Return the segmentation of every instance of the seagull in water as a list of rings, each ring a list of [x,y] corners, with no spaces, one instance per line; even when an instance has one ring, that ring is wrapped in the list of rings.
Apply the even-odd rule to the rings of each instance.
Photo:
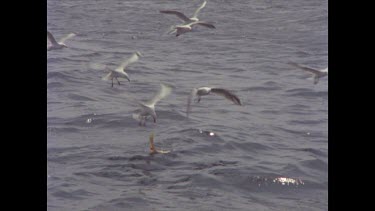
[[[314,74],[314,84],[316,84],[320,81],[318,80],[323,77],[328,75],[328,67],[322,70],[316,69],[309,67],[302,66],[296,63],[292,62],[288,62],[288,64],[300,69],[307,71]]]
[[[146,119],[148,116],[152,116],[155,124],[156,122],[157,117],[156,115],[155,108],[155,104],[162,99],[166,97],[172,92],[172,88],[164,84],[160,84],[161,86],[160,90],[158,92],[154,97],[154,98],[147,102],[146,103],[138,102],[142,109],[140,113],[137,116],[138,119],[140,120],[139,125],[142,126],[142,125],[145,126],[146,120]],[[134,114],[133,117],[136,117]]]
[[[231,101],[235,104],[238,105],[242,105],[240,99],[235,95],[229,91],[225,89],[219,88],[202,87],[198,88],[194,88],[191,92],[188,98],[187,109],[186,113],[188,118],[190,111],[191,113],[191,102],[194,97],[197,96],[196,102],[199,103],[201,99],[201,96],[208,95],[211,93],[217,94],[223,96],[227,99]]]
[[[68,48],[67,47],[64,42],[68,39],[72,38],[73,37],[77,35],[73,33],[71,33],[64,37],[58,42],[56,40],[51,33],[47,30],[47,49],[48,51],[51,50],[66,48]]]
[[[175,32],[176,32],[176,37],[177,37],[182,34],[192,31],[192,27],[197,24],[203,26],[213,29],[215,29],[215,26],[211,24],[206,22],[198,21],[199,22],[194,22],[184,25],[180,25],[176,26],[176,30],[175,28],[172,33]]]
[[[180,12],[172,10],[161,10],[160,13],[169,14],[175,15],[183,21],[183,24],[178,25],[174,26],[171,27],[169,32],[167,33],[170,34],[175,33],[177,29],[178,31],[178,27],[189,28],[190,26],[189,24],[196,22],[199,22],[198,15],[200,11],[200,10],[204,8],[207,2],[205,0],[202,5],[195,11],[194,15],[190,18],[189,18],[184,14]],[[216,28],[211,24],[207,27],[214,28]],[[200,23],[204,23],[205,25],[205,21]],[[187,31],[191,31],[191,29]],[[178,36],[180,35],[175,35]]]
[[[118,85],[120,85],[120,81],[119,83],[118,78],[124,78],[128,80],[130,83],[130,79],[128,75],[125,71],[125,68],[129,65],[137,61],[138,61],[139,57],[143,55],[139,52],[135,52],[130,58],[126,60],[118,67],[114,70],[110,70],[110,69],[106,67],[106,70],[110,72],[105,76],[101,79],[106,81],[111,80],[112,82],[112,88],[113,86],[113,79],[116,79],[118,83]]]

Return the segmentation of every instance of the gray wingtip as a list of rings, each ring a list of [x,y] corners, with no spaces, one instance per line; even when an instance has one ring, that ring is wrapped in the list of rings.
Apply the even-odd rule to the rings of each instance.
[[[143,57],[143,54],[139,51],[137,51],[136,54],[137,56],[142,57]]]

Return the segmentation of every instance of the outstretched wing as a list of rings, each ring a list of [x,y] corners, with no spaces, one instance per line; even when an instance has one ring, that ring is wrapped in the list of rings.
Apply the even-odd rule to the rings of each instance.
[[[199,22],[194,22],[190,24],[191,26],[199,24],[197,25],[199,25],[207,27],[212,29],[216,29],[216,27],[212,24],[206,22],[198,21]]]
[[[66,40],[67,40],[77,35],[73,33],[71,33],[61,39],[60,40],[59,42],[64,44]]]
[[[205,0],[202,5],[196,10],[193,16],[193,18],[197,18],[198,14],[200,11],[200,10],[204,8],[207,2]]]
[[[171,10],[163,10],[159,12],[162,13],[167,14],[171,14],[175,15],[181,19],[186,22],[189,22],[190,20],[187,16],[180,12]]]
[[[318,70],[311,68],[299,65],[299,64],[292,62],[288,62],[288,64],[300,69],[310,72],[314,74],[319,75],[321,72]]]
[[[166,31],[166,34],[171,34],[176,32],[178,30],[176,29],[178,25],[172,25],[172,27],[171,25],[169,29],[167,33]]]
[[[120,72],[124,72],[125,67],[126,67],[131,64],[137,62],[140,56],[141,56],[140,52],[137,52],[133,54],[130,58],[126,60],[122,63],[121,64],[120,66],[115,69],[115,71]]]
[[[102,80],[109,81],[107,80],[112,80],[113,78],[113,74],[111,70],[108,74],[103,77],[102,76]]]
[[[178,30],[179,29],[175,29],[175,28],[167,32],[167,34],[173,34],[177,32]]]
[[[242,105],[239,98],[236,95],[232,93],[227,90],[219,88],[212,88],[211,91],[213,93],[223,96],[227,99],[231,101],[237,105]]]
[[[150,106],[154,106],[156,103],[170,94],[172,90],[172,88],[164,84],[161,84],[160,83],[161,87],[157,94],[155,95],[153,99],[146,103],[146,105]]]
[[[54,37],[53,36],[48,30],[47,33],[47,40],[53,44],[53,45],[57,45],[58,44]]]
[[[188,118],[189,116],[190,111],[191,113],[192,108],[191,103],[194,97],[196,96],[198,89],[194,88],[191,92],[189,96],[188,97],[187,104],[187,108],[186,113]]]

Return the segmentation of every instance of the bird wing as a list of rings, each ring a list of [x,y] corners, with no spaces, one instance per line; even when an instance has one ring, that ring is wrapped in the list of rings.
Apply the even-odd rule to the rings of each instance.
[[[288,62],[288,64],[300,69],[310,72],[314,74],[319,74],[322,73],[318,70],[308,67],[302,66],[296,63],[292,62]]]
[[[124,72],[125,67],[127,67],[129,65],[138,61],[139,57],[141,54],[138,52],[137,52],[133,54],[130,58],[126,60],[123,63],[122,62],[120,66],[115,69],[115,71],[120,72]]]
[[[168,34],[173,34],[177,32],[179,30],[175,28],[173,29],[171,29],[171,30],[166,33]]]
[[[172,90],[172,88],[164,84],[160,84],[161,86],[161,87],[156,95],[155,95],[153,99],[146,103],[146,105],[150,106],[154,106],[158,101],[164,98],[170,94]]]
[[[109,81],[107,80],[112,80],[113,76],[113,74],[111,70],[109,73],[102,78],[102,80]]]
[[[171,10],[164,10],[160,11],[160,13],[169,14],[173,14],[175,15],[186,22],[189,22],[190,20],[187,16],[180,12]]]
[[[198,89],[194,88],[191,92],[189,96],[188,97],[187,104],[187,108],[186,113],[188,118],[190,111],[191,113],[192,108],[191,103],[194,97],[196,96]]]
[[[144,110],[149,110],[150,108],[149,109],[148,104],[138,101],[134,101]]]
[[[212,88],[211,91],[213,93],[223,96],[227,99],[231,101],[237,105],[242,105],[239,98],[234,94],[225,89],[217,88]]]
[[[67,40],[77,35],[73,33],[71,33],[61,39],[60,40],[60,41],[58,42],[63,43]]]
[[[193,18],[197,18],[198,14],[200,11],[200,10],[204,8],[207,2],[205,0],[202,5],[196,10],[193,16]]]
[[[177,31],[176,27],[179,25],[174,25],[170,26],[170,27],[167,33],[165,34],[171,34],[176,32]]]
[[[199,22],[194,22],[190,24],[192,26],[197,24],[200,25],[213,29],[216,29],[216,27],[212,24],[206,22],[198,21]]]
[[[47,33],[47,40],[53,44],[53,45],[57,45],[58,44],[54,37],[53,36],[48,30]]]

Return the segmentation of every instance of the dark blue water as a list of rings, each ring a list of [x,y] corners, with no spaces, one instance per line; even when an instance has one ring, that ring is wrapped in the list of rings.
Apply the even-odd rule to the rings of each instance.
[[[325,68],[328,63],[328,23],[327,1],[292,0],[288,1],[260,0],[210,0],[200,14],[199,19],[215,23],[216,30],[198,27],[192,32],[177,37],[165,34],[171,25],[179,23],[179,19],[170,15],[160,14],[158,10],[177,9],[191,16],[202,1],[142,0],[99,0],[95,1],[73,0],[62,1],[47,0],[47,27],[58,39],[73,31],[77,36],[67,41],[68,48],[47,52],[47,141],[47,210],[328,210],[328,77],[323,78],[315,86],[307,73],[286,64],[289,60],[316,68]],[[138,108],[133,99],[143,101],[151,99],[158,89],[161,82],[173,86],[173,93],[156,104],[157,122],[148,121],[145,127],[140,127],[132,115]],[[199,104],[194,104],[189,120],[185,115],[187,98],[193,87],[212,86],[226,88],[238,95],[244,106],[237,106],[220,96],[204,96]],[[127,71],[132,81],[120,80],[123,85],[111,87],[111,83],[100,79],[107,73],[101,68],[104,64],[111,68],[116,68],[124,58],[130,57],[136,50],[144,54],[139,61],[129,66]],[[171,153],[149,155],[148,137],[153,131],[155,135],[155,145]],[[292,182],[286,182],[281,178],[290,178]]]

